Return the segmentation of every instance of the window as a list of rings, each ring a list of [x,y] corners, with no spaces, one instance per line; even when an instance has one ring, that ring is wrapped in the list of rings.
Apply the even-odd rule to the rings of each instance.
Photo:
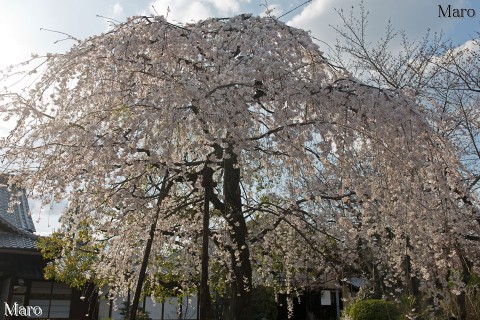
[[[21,306],[24,306],[26,291],[27,293],[27,287],[24,280],[22,279],[17,279],[14,285],[13,290],[12,303],[16,303]]]
[[[331,292],[327,290],[322,290],[321,293],[321,305],[332,305]]]
[[[72,293],[72,289],[64,284],[54,282],[32,281],[31,286],[28,305],[33,306],[39,306],[42,310],[42,316],[30,316],[30,318],[45,318],[68,319],[70,314],[70,308]]]

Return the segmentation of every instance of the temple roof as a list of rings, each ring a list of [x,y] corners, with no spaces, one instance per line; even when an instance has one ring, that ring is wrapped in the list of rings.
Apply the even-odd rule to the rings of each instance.
[[[7,180],[4,176],[0,176],[0,249],[36,249],[35,243],[38,238],[39,237],[32,232],[35,232],[35,227],[29,211],[28,201],[24,190],[19,189],[7,185]],[[9,203],[14,204],[10,207],[14,209],[9,212]]]

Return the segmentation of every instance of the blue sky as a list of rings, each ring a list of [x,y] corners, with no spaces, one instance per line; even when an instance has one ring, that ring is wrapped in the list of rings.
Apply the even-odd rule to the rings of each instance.
[[[60,52],[66,50],[72,43],[67,41],[54,44],[55,41],[64,38],[59,34],[43,30],[41,28],[65,32],[79,38],[83,38],[103,32],[108,28],[107,20],[96,15],[123,21],[127,16],[153,14],[152,5],[159,15],[166,15],[169,7],[168,19],[173,22],[185,22],[202,19],[213,16],[223,17],[244,13],[263,14],[267,5],[274,8],[274,14],[279,16],[305,2],[304,0],[166,0],[139,0],[135,1],[119,0],[1,0],[0,5],[0,39],[2,44],[0,52],[0,67],[17,62],[29,57],[30,53]],[[388,20],[397,28],[404,29],[410,38],[419,38],[428,28],[436,32],[442,31],[456,43],[461,43],[472,37],[479,28],[480,16],[480,0],[460,0],[456,1],[436,0],[365,0],[365,6],[370,13],[370,25],[368,32],[373,39],[380,37]],[[338,25],[340,22],[334,8],[348,10],[353,6],[358,8],[359,0],[313,0],[281,18],[281,20],[297,27],[312,31],[312,35],[330,44],[334,43],[336,36],[330,25]],[[470,8],[475,10],[477,15],[473,18],[438,18],[438,5],[447,6],[449,3],[454,8]]]
[[[175,23],[189,22],[210,17],[226,17],[242,13],[263,14],[268,6],[277,17],[306,2],[305,0],[164,0],[139,0],[135,1],[119,0],[2,0],[0,4],[0,68],[23,61],[32,53],[63,52],[72,45],[71,41],[54,42],[66,38],[61,34],[40,29],[60,31],[81,39],[104,32],[109,29],[109,20],[100,16],[122,21],[129,16],[154,14],[168,16],[168,20]],[[365,0],[364,4],[369,13],[370,24],[367,31],[373,42],[384,34],[385,26],[389,20],[395,28],[402,29],[411,40],[420,39],[429,28],[432,32],[442,32],[458,46],[476,35],[480,28],[480,0],[460,0],[456,1],[436,0]],[[342,24],[335,9],[343,9],[348,12],[352,7],[358,10],[359,0],[313,0],[279,19],[295,27],[311,31],[313,36],[331,45],[335,43],[336,35],[331,26]],[[37,225],[38,232],[44,234],[57,227],[58,209],[42,208],[36,203],[32,203],[32,213],[35,219],[41,218]],[[438,18],[439,4],[446,8],[449,4],[456,9],[474,9],[477,15],[472,18]],[[323,43],[319,43],[321,49],[327,51],[328,47]],[[6,129],[0,127],[0,133]]]

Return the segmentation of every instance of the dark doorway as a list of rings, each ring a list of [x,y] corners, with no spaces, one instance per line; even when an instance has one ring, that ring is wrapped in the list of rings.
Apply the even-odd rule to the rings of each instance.
[[[337,320],[337,303],[340,311],[342,307],[340,293],[337,294],[334,290],[322,290],[320,291],[314,291],[306,292],[298,298],[293,298],[293,320]],[[278,320],[288,320],[288,312],[287,295],[281,295],[279,298],[278,313]]]

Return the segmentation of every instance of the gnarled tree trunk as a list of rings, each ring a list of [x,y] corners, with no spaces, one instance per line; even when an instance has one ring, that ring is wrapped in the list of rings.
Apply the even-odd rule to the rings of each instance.
[[[230,157],[224,160],[224,184],[223,186],[226,206],[225,217],[230,228],[230,234],[233,244],[230,250],[231,260],[231,267],[233,272],[234,278],[228,289],[227,296],[227,305],[225,309],[225,318],[229,320],[248,320],[250,315],[252,275],[249,248],[247,242],[247,238],[248,232],[246,222],[242,210],[242,206],[240,184],[240,170],[238,167],[237,155],[233,153],[232,145],[225,151]]]

